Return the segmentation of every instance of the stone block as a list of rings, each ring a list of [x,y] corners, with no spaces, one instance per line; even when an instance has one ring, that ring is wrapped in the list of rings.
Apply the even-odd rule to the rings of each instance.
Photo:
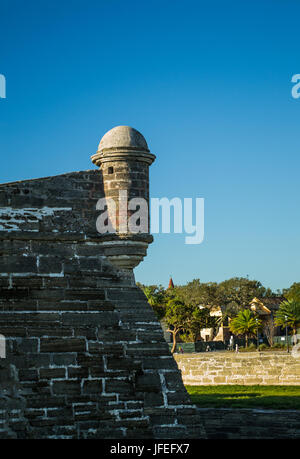
[[[83,378],[87,378],[89,372],[87,367],[83,368],[84,367],[75,367],[69,366],[67,370],[67,377],[70,378],[78,378],[82,379]]]
[[[105,392],[109,394],[110,393],[129,394],[133,394],[134,392],[133,388],[133,384],[128,381],[121,379],[117,379],[107,378],[105,381]]]
[[[81,393],[81,387],[80,382],[76,381],[67,380],[63,381],[53,381],[52,386],[53,394],[58,395],[76,395]]]
[[[57,274],[62,272],[62,261],[60,258],[49,256],[41,256],[40,258],[39,256],[38,269],[39,273],[46,274],[46,273],[50,273],[52,274],[57,273]]]
[[[99,378],[99,380],[85,380],[83,383],[83,388],[82,390],[83,394],[101,394],[103,390],[102,386],[102,382]]]
[[[59,354],[54,353],[52,354],[51,355],[51,362],[53,365],[62,366],[75,365],[76,363],[76,353],[57,353]]]
[[[161,382],[160,377],[158,373],[151,373],[149,374],[145,374],[141,375],[136,378],[135,388],[139,393],[139,391],[146,392],[156,392],[161,389]]]
[[[65,368],[42,368],[41,370],[40,368],[39,374],[41,379],[46,379],[65,378],[66,376],[66,372]]]
[[[71,352],[84,352],[86,349],[86,343],[85,339],[79,338],[41,338],[40,343],[40,352],[64,352],[62,353]]]
[[[5,272],[12,273],[37,273],[37,261],[35,257],[31,256],[24,256],[13,255],[9,256],[2,256],[0,259],[0,272],[5,273]]]

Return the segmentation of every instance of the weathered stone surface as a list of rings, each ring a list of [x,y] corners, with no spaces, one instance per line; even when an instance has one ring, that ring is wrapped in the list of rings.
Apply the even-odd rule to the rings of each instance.
[[[126,192],[126,202],[135,197],[141,197],[149,203],[149,184],[148,171],[149,167],[155,159],[155,155],[150,153],[144,137],[136,130],[127,126],[117,126],[105,134],[100,143],[97,153],[92,156],[93,163],[99,166],[102,172],[105,197],[113,201],[114,206],[109,202],[107,207],[109,216],[118,237],[107,236],[107,241],[103,244],[104,252],[112,264],[121,269],[131,270],[140,263],[146,254],[148,245],[153,239],[149,232],[149,221],[147,221],[147,228],[142,228],[140,234],[128,232],[127,217],[131,216],[134,212],[128,209],[123,209],[119,199],[119,191]],[[146,209],[144,220],[148,219],[149,213]],[[115,207],[118,215],[111,214]]]
[[[0,185],[0,193],[6,208],[0,209],[0,334],[6,335],[7,355],[4,369],[0,360],[0,386],[6,380],[5,393],[0,395],[0,438],[161,438],[165,435],[205,438],[202,422],[195,418],[197,411],[186,395],[178,368],[165,343],[162,330],[144,296],[131,277],[116,268],[106,260],[102,245],[103,237],[96,232],[95,222],[99,213],[96,209],[97,200],[105,195],[101,171],[86,171],[37,180]],[[135,181],[132,191],[143,195],[147,194],[148,168],[131,161],[117,173],[134,175]],[[145,254],[140,245],[138,250],[130,250],[131,254]],[[177,411],[180,407],[191,410],[184,416]]]
[[[205,426],[208,439],[274,439],[278,440],[283,439],[300,439],[300,410],[272,410],[250,409],[229,409],[207,408],[198,408],[198,414]]]
[[[215,352],[213,353],[185,354],[175,354],[175,359],[182,374],[184,384],[195,385],[220,384],[231,384],[254,385],[258,384],[267,385],[300,385],[300,359],[295,358],[290,354],[285,353],[255,352],[247,353]]]

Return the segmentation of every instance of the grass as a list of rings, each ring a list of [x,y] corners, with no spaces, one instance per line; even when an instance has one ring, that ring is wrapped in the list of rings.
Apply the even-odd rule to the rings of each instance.
[[[275,409],[295,409],[300,410],[300,386],[269,386],[253,385],[249,386],[241,385],[225,385],[203,386],[187,386],[186,387],[192,401],[201,408],[207,407],[224,408],[252,408]]]
[[[285,346],[280,346],[274,347],[264,346],[260,345],[259,350],[260,352],[264,352],[281,353],[287,352],[287,347]],[[249,346],[248,348],[244,347],[239,347],[239,352],[257,352],[257,347],[255,346]],[[291,347],[290,345],[290,349],[291,351]]]

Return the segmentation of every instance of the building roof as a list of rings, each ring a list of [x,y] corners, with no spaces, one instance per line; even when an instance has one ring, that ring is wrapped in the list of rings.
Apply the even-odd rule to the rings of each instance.
[[[262,313],[270,314],[271,312],[276,311],[278,310],[281,303],[286,300],[286,298],[282,296],[274,296],[272,297],[254,297],[250,304],[252,310],[253,309],[254,309],[256,305],[258,305]]]
[[[110,130],[103,136],[101,140],[98,148],[98,152],[105,150],[118,148],[122,148],[138,150],[149,152],[149,148],[145,139],[141,133],[135,129],[129,126],[116,126]]]

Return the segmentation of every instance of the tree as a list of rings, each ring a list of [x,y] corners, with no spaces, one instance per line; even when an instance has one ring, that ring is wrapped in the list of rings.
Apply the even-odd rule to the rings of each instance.
[[[188,307],[189,311],[189,315],[185,325],[185,330],[190,337],[190,341],[196,342],[199,336],[202,329],[205,328],[213,328],[215,324],[213,319],[210,315],[210,309],[206,307],[199,308],[199,306],[189,305]]]
[[[175,298],[168,301],[165,317],[167,321],[169,327],[167,331],[171,333],[173,340],[173,344],[171,352],[174,353],[176,348],[177,340],[177,336],[180,331],[184,331],[188,320],[190,311],[189,310],[184,303],[179,300]]]
[[[240,311],[248,307],[251,300],[255,297],[269,297],[275,294],[270,289],[266,289],[259,281],[246,278],[239,278],[235,277],[221,282],[218,286],[216,297],[216,303],[221,306],[224,312],[230,317],[235,317],[238,313]]]
[[[214,328],[216,325],[216,318],[210,316],[210,309],[205,307],[199,308],[199,306],[189,304],[189,306],[175,297],[170,299],[167,304],[165,318],[169,327],[167,331],[171,333],[173,338],[173,344],[171,352],[175,352],[177,341],[178,332],[185,332],[185,338],[192,342],[196,342],[200,334],[201,329],[206,328]]]
[[[254,315],[249,309],[245,309],[238,312],[237,316],[232,319],[230,323],[229,327],[232,332],[237,335],[242,334],[240,335],[245,335],[246,347],[248,347],[248,336],[255,336],[258,330],[261,326],[261,320],[254,316]]]
[[[289,300],[293,300],[300,301],[300,282],[294,282],[291,287],[283,290],[283,296],[284,296]]]
[[[283,301],[280,305],[278,310],[275,314],[275,323],[280,326],[287,327],[291,327],[293,331],[293,335],[297,335],[297,328],[300,324],[300,301],[295,299]]]
[[[196,306],[200,305],[210,307],[216,304],[215,298],[216,300],[217,283],[201,283],[199,279],[195,279],[186,285],[178,286],[175,287],[176,296],[183,302],[190,305]]]
[[[148,302],[153,309],[156,316],[158,320],[162,320],[165,315],[166,311],[166,303],[168,298],[167,297],[166,292],[162,286],[161,285],[157,286],[156,285],[146,286],[141,284],[137,284],[142,290],[147,298]]]
[[[274,322],[272,318],[270,318],[266,320],[263,325],[263,331],[268,341],[270,347],[272,347],[274,343],[275,327]]]

